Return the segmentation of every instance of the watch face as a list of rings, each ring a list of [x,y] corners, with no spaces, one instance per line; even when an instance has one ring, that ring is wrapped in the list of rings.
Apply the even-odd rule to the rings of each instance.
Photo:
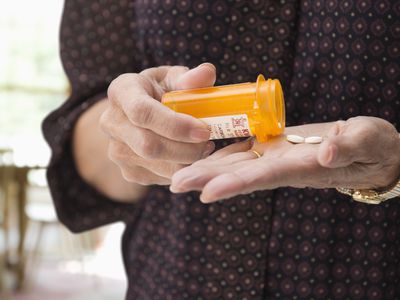
[[[355,200],[355,201],[367,204],[372,204],[376,205],[381,203],[383,201],[381,200],[364,199],[359,199],[355,197],[352,198]]]
[[[383,200],[378,193],[374,190],[359,190],[361,191],[356,191],[353,195],[353,199],[360,202],[370,204],[378,204],[382,202]]]

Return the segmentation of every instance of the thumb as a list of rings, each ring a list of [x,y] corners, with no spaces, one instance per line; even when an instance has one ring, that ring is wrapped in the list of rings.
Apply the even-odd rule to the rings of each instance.
[[[196,88],[209,87],[214,85],[216,80],[216,69],[214,65],[210,63],[204,63],[194,68],[187,71],[182,74],[182,72],[176,73],[173,68],[167,75],[165,79],[166,84],[168,90],[174,90],[191,89]]]
[[[355,162],[359,159],[359,147],[357,142],[353,135],[350,134],[348,125],[346,126],[345,122],[337,122],[330,130],[324,140],[321,144],[319,148],[317,158],[320,165],[324,167],[331,168],[336,168],[345,167]]]
[[[203,63],[197,67],[188,71],[179,77],[176,86],[177,89],[191,89],[196,88],[209,87],[214,85],[216,80],[216,69],[214,65],[210,63]]]

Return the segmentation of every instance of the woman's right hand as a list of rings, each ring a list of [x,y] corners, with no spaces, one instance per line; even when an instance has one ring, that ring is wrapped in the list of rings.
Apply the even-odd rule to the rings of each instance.
[[[146,185],[156,184],[161,185],[170,185],[172,175],[181,168],[207,156],[214,150],[214,143],[209,141],[209,133],[206,124],[191,116],[175,112],[160,103],[161,98],[163,93],[173,90],[206,87],[214,85],[216,77],[215,67],[211,64],[206,63],[190,70],[185,67],[180,66],[151,68],[137,74],[122,74],[112,82],[108,90],[108,106],[101,116],[100,121],[101,129],[109,136],[108,156],[120,169],[125,181]]]

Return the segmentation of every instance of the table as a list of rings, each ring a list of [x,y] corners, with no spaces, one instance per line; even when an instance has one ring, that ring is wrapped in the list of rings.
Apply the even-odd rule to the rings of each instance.
[[[27,201],[26,197],[28,184],[28,173],[32,170],[43,169],[43,166],[27,166],[5,165],[0,165],[0,174],[7,174],[2,182],[3,189],[5,186],[5,205],[8,210],[10,198],[7,190],[10,183],[15,183],[17,187],[16,201],[18,224],[17,223],[18,231],[18,244],[15,263],[10,261],[10,256],[8,252],[9,248],[6,248],[5,255],[5,259],[6,263],[16,275],[16,289],[18,290],[22,289],[25,275],[25,241],[27,225],[27,218],[25,214],[25,208]],[[7,210],[5,214],[9,214]],[[8,236],[6,232],[4,236]]]

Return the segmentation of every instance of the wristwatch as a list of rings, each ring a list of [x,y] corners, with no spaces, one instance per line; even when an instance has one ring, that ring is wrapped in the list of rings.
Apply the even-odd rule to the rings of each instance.
[[[369,204],[379,204],[389,199],[400,196],[400,179],[395,184],[388,188],[384,190],[365,189],[361,190],[345,188],[335,188],[340,192],[347,195],[351,196],[356,201]]]

